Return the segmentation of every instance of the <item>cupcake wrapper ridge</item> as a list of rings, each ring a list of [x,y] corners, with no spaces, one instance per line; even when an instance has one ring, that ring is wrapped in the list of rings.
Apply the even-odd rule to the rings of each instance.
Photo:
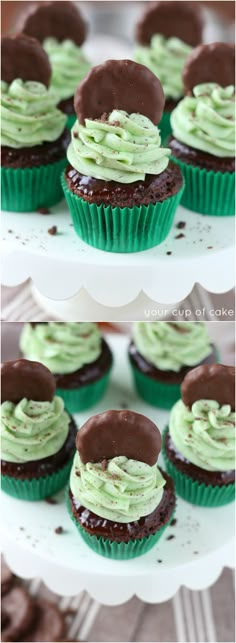
[[[64,466],[64,467],[49,475],[42,477],[31,479],[25,479],[23,480],[1,474],[1,485],[2,491],[15,498],[28,501],[35,501],[44,499],[53,495],[62,489],[67,484],[73,462],[73,457]]]
[[[164,111],[160,122],[158,126],[161,136],[161,140],[162,146],[168,145],[167,144],[167,139],[170,137],[172,133],[171,122],[170,123],[171,112]]]
[[[102,398],[106,391],[108,385],[111,367],[108,372],[102,377],[98,380],[92,383],[84,385],[79,388],[69,389],[56,388],[56,394],[60,396],[64,401],[65,407],[69,413],[73,414],[87,409],[93,406]]]
[[[1,174],[1,193],[2,209],[6,211],[21,212],[31,212],[43,207],[51,207],[63,199],[63,192],[61,187],[60,176],[67,162],[65,157],[57,162],[30,168],[19,168],[15,169],[2,167]]]
[[[169,410],[181,397],[181,393],[180,384],[173,384],[163,383],[153,379],[147,375],[144,374],[136,368],[131,363],[131,367],[135,385],[136,390],[139,396],[146,402],[153,406]]]

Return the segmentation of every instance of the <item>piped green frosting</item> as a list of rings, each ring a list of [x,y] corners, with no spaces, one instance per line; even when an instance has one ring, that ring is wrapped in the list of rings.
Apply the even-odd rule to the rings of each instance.
[[[178,100],[183,94],[182,72],[187,58],[192,49],[190,46],[179,39],[174,37],[166,38],[162,35],[156,33],[152,38],[149,46],[141,46],[137,47],[134,57],[135,61],[148,67],[159,79],[162,85],[166,99],[170,99]]]
[[[80,47],[76,46],[74,42],[68,39],[61,42],[52,37],[45,40],[44,39],[43,46],[49,58],[52,69],[51,86],[57,97],[57,103],[73,96],[77,87],[89,70],[91,66],[89,62],[86,58]]]

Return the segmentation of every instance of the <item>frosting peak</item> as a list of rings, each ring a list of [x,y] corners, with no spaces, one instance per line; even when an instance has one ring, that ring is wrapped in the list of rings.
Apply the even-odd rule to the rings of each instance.
[[[193,48],[176,37],[166,38],[162,34],[157,34],[152,37],[150,46],[141,46],[136,49],[135,54],[135,58],[136,62],[146,65],[159,79],[162,85],[166,99],[167,98],[178,100],[183,94],[182,72],[187,58]]]
[[[60,42],[55,38],[52,37],[44,39],[43,46],[48,55],[52,69],[51,85],[57,97],[58,102],[73,96],[78,85],[90,69],[90,64],[83,53],[80,47],[75,44],[72,40],[66,39]]]

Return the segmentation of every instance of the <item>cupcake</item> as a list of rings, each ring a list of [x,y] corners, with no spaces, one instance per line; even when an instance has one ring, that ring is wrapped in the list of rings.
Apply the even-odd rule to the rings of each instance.
[[[20,33],[14,36],[6,36],[2,38],[1,47],[1,121],[2,209],[19,212],[27,212],[54,205],[63,197],[60,181],[60,175],[66,163],[66,150],[70,133],[65,128],[66,118],[62,112],[56,108],[57,98],[49,86],[51,73],[51,69],[47,55],[38,41]]]
[[[208,45],[202,45],[195,49],[189,57],[184,68],[183,77],[186,95],[171,114],[171,124],[173,132],[173,138],[169,141],[172,157],[179,165],[185,179],[185,189],[183,193],[181,202],[183,206],[202,214],[221,216],[235,215],[235,64],[235,46],[223,43],[213,43]]]
[[[137,24],[135,37],[138,44],[134,57],[137,62],[145,65],[160,79],[165,95],[165,107],[160,124],[161,136],[163,142],[171,133],[170,116],[172,111],[184,95],[182,73],[186,60],[193,47],[197,46],[202,40],[203,22],[201,9],[198,3],[182,2],[171,2],[162,1],[149,4]]]
[[[217,358],[216,348],[211,344],[206,325],[202,322],[159,322],[136,322],[133,327],[133,337],[129,347],[129,359],[137,392],[145,401],[154,406],[161,408],[170,409],[180,396],[180,386],[187,373],[196,366],[202,363],[214,363]]]
[[[102,398],[107,387],[112,364],[112,354],[107,342],[103,339],[97,324],[88,322],[75,323],[69,322],[50,322],[46,323],[28,323],[24,325],[20,340],[20,348],[22,353],[27,359],[39,361],[53,372],[56,383],[56,393],[63,398],[66,408],[69,412],[74,413],[90,408]]]
[[[76,90],[74,104],[78,119],[72,129],[71,140],[67,154],[69,164],[62,176],[62,184],[76,232],[84,241],[97,248],[112,252],[135,252],[155,246],[165,239],[171,227],[175,212],[183,190],[183,181],[178,166],[169,163],[170,149],[161,148],[160,134],[156,126],[161,117],[164,103],[164,94],[159,80],[145,67],[129,60],[109,60],[91,70]]]
[[[25,500],[38,500],[51,496],[64,487],[68,479],[75,450],[74,446],[77,429],[74,421],[64,409],[64,403],[62,399],[55,395],[55,381],[53,376],[47,368],[39,363],[20,359],[15,361],[10,361],[3,364],[1,370],[1,389],[2,393],[1,416],[1,482],[2,490],[14,497]]]
[[[182,398],[174,406],[170,414],[169,427],[165,430],[163,445],[163,453],[168,473],[173,477],[177,493],[190,503],[204,506],[215,507],[224,505],[234,500],[235,492],[235,368],[216,364],[199,366],[186,375],[181,387]]]
[[[22,31],[28,35],[35,38],[41,42],[44,49],[48,55],[52,69],[51,86],[57,97],[58,106],[67,116],[67,127],[72,127],[76,119],[73,102],[74,94],[78,84],[85,76],[91,66],[89,62],[82,51],[81,46],[84,42],[87,34],[87,26],[79,10],[74,3],[68,1],[64,2],[46,2],[30,9],[23,20]]]
[[[145,553],[154,546],[170,521],[175,507],[175,498],[173,484],[171,478],[161,471],[157,465],[157,460],[161,447],[161,435],[156,425],[145,416],[129,411],[118,411],[110,410],[89,419],[80,430],[76,440],[77,449],[71,472],[68,505],[69,512],[82,538],[96,553],[110,558],[123,559],[133,558]]]

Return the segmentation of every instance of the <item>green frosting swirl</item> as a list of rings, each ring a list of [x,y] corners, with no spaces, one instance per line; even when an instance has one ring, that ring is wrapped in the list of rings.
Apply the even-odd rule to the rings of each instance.
[[[193,90],[193,97],[186,96],[177,106],[173,111],[171,115],[171,124],[174,137],[185,144],[191,147],[208,153],[218,157],[234,157],[235,153],[235,89],[233,85],[223,88],[218,85],[213,83],[197,85]]]
[[[32,81],[24,82],[20,79],[16,79],[9,85],[2,81],[1,84],[1,144],[12,148],[31,147],[47,142],[54,141],[59,138],[64,129],[66,121],[66,117],[61,111],[56,108],[57,98],[53,92],[45,87],[42,83]]]
[[[183,94],[182,72],[187,58],[193,48],[176,37],[166,38],[158,33],[152,37],[150,46],[143,46],[137,47],[134,57],[135,61],[148,67],[159,79],[162,85],[166,99],[167,98],[178,100]]]
[[[235,414],[231,410],[231,405],[226,405],[220,406],[217,401],[209,400],[199,400],[192,405],[191,412],[180,399],[174,406],[171,412],[169,425],[170,435],[178,451],[193,464],[207,471],[227,471],[235,468]]]
[[[202,361],[210,354],[212,350],[206,325],[202,322],[135,322],[133,329],[133,339],[139,353],[149,362],[159,369],[166,371],[170,370],[177,372],[184,366],[194,366]]]
[[[25,324],[20,338],[20,348],[26,359],[41,362],[55,374],[65,374],[72,373],[76,371],[86,364],[94,362],[100,355],[102,350],[101,345],[102,339],[101,334],[97,325],[89,322],[76,323],[70,322],[49,322],[38,324],[34,327],[29,324]]]
[[[129,114],[125,111],[113,110],[106,121],[102,121],[86,119],[84,127],[77,120],[72,129],[71,142],[67,151],[68,162],[81,174],[102,180],[115,181],[126,184],[145,179],[146,174],[159,174],[165,170],[169,161],[170,150],[160,147],[161,141],[158,129],[148,118],[140,114]]]
[[[1,405],[1,427],[2,459],[11,462],[21,463],[35,461],[52,455],[58,452],[61,448],[66,440],[69,430],[69,425],[70,419],[68,415],[64,410],[64,401],[59,397],[54,397],[53,402],[35,402],[24,398],[17,404],[6,401]]]
[[[156,465],[152,467],[142,462],[128,459],[124,456],[115,457],[108,461],[107,469],[103,470],[101,463],[92,463],[82,464],[78,451],[75,456],[70,478],[70,485],[73,496],[85,507],[101,517],[116,522],[127,523],[138,520],[155,510],[162,498],[165,481]]]
[[[61,42],[52,37],[45,40],[44,39],[43,46],[49,58],[52,69],[51,86],[57,97],[57,102],[69,98],[73,96],[78,85],[88,72],[91,66],[80,48],[72,41],[68,39]]]

